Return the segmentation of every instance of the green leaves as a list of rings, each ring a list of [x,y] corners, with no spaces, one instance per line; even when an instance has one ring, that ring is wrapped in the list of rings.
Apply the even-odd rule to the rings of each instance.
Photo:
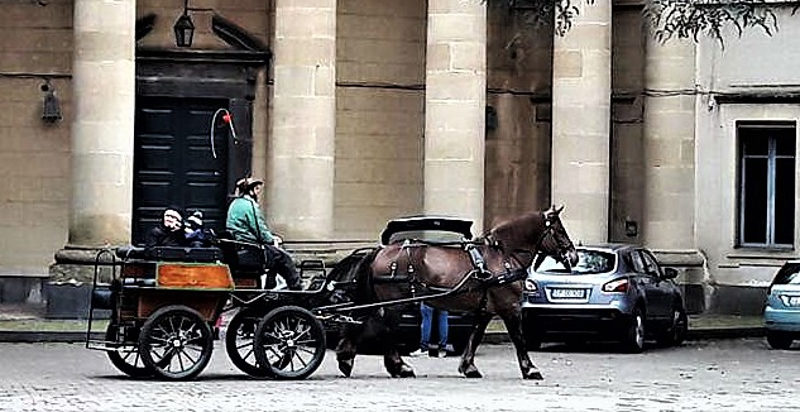
[[[772,0],[644,0],[643,15],[651,34],[660,42],[665,42],[673,38],[698,40],[701,35],[716,39],[724,48],[724,36],[735,32],[739,37],[748,29],[759,28],[770,36],[778,30],[778,23],[774,8],[782,6]],[[551,24],[557,34],[563,36],[571,29],[574,22],[580,13],[580,2],[585,1],[586,6],[591,7],[595,0],[486,0],[492,5],[501,5],[508,8],[510,13],[521,14],[527,24],[536,25]],[[792,15],[800,8],[800,3],[794,2]]]
[[[724,36],[732,30],[740,37],[746,29],[760,28],[770,35],[777,31],[777,18],[772,8],[765,0],[749,0],[745,2],[739,2],[731,0],[648,0],[643,11],[646,20],[651,28],[651,33],[659,42],[665,42],[672,38],[697,40],[701,34],[719,41],[720,45],[724,47]]]

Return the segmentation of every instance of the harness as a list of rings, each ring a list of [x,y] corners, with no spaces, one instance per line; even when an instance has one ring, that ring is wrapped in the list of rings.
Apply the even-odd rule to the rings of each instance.
[[[457,247],[467,253],[473,268],[465,273],[459,284],[463,285],[469,278],[475,279],[478,283],[482,296],[478,311],[482,313],[486,311],[488,288],[500,286],[524,279],[527,275],[527,269],[515,255],[511,256],[518,265],[515,269],[507,257],[503,262],[504,271],[497,275],[488,268],[483,254],[478,246],[488,244],[485,240],[475,241],[445,242],[434,242],[406,239],[401,246],[402,254],[389,265],[390,272],[388,276],[379,278],[381,282],[395,282],[399,283],[408,282],[412,299],[418,296],[418,288],[437,293],[454,291],[454,289],[430,284],[420,279],[415,264],[415,250],[431,246],[444,247]],[[402,268],[406,269],[404,274]]]

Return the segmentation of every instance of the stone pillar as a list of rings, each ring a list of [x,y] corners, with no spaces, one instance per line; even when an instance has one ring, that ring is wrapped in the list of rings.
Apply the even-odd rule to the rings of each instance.
[[[611,0],[597,0],[591,6],[583,2],[575,4],[581,9],[572,27],[563,37],[556,34],[554,41],[552,99],[552,152],[551,171],[552,203],[566,205],[562,219],[573,241],[587,243],[607,242],[608,238],[610,156],[611,46]]]
[[[334,175],[336,48],[336,0],[277,0],[275,8],[274,81],[272,127],[270,136],[267,216],[276,231],[291,239],[329,239],[333,234],[333,193]]]
[[[430,0],[428,7],[425,112],[424,203],[424,209],[426,214],[442,214],[468,218],[474,221],[473,231],[479,233],[483,230],[486,79],[486,61],[487,15],[485,1]]]
[[[135,0],[74,0],[74,44],[72,88],[73,92],[74,116],[72,124],[72,194],[70,215],[69,240],[71,244],[93,246],[129,243],[131,234],[134,122],[135,102],[135,29],[136,9]]]
[[[645,77],[644,125],[643,136],[645,181],[644,189],[642,237],[646,245],[653,248],[686,250],[694,248],[694,176],[695,96],[693,92],[695,75],[695,47],[693,42],[674,39],[662,45],[648,34],[646,57]]]

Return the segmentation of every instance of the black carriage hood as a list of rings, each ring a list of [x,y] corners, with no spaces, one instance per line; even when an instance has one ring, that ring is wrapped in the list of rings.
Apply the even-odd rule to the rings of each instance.
[[[380,238],[381,244],[385,245],[389,244],[392,235],[402,232],[424,230],[435,230],[452,232],[460,234],[466,239],[472,239],[471,227],[473,223],[472,221],[459,218],[442,216],[413,216],[395,219],[388,222],[386,227],[382,232]]]

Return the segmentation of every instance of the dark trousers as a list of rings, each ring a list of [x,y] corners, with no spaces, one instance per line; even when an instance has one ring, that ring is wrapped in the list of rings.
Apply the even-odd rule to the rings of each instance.
[[[274,274],[279,274],[286,280],[287,286],[291,289],[300,289],[301,286],[299,274],[290,255],[281,249],[270,245],[264,245],[263,254],[260,249],[253,247],[244,247],[237,251],[239,270],[252,271],[258,276],[265,270],[269,270]],[[267,288],[274,286],[274,280],[272,277],[267,280]]]
[[[266,245],[264,250],[266,261],[266,267],[272,271],[282,276],[286,281],[289,289],[300,289],[300,277],[296,268],[293,260],[290,255],[281,249],[270,245]]]

